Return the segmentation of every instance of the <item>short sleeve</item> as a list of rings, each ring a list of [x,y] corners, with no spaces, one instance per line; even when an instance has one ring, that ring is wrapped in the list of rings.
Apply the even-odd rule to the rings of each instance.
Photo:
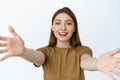
[[[93,56],[93,52],[92,52],[91,48],[90,48],[87,46],[80,46],[79,49],[81,53],[81,55],[86,54],[90,54],[88,55]]]
[[[45,58],[50,55],[48,54],[49,52],[49,51],[48,47],[41,47],[43,48],[39,48],[35,50],[40,51],[44,53],[45,54]],[[33,63],[35,67],[41,67],[39,66],[34,63]]]

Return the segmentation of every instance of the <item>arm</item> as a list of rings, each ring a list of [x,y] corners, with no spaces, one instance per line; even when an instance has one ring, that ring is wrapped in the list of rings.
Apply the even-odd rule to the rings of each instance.
[[[92,57],[87,54],[83,54],[81,57],[81,67],[86,70],[97,70],[102,72],[109,76],[112,80],[116,80],[116,79],[113,74],[112,76],[112,72],[113,73],[119,76],[120,76],[120,71],[119,73],[120,67],[120,58],[114,57],[114,55],[120,53],[120,48],[118,49],[116,49],[112,51],[106,53],[101,56],[100,57],[97,61],[96,59]]]
[[[0,43],[0,48],[3,47],[5,48],[0,50],[0,54],[5,53],[7,52],[8,53],[4,56],[0,58],[0,61],[7,59],[9,57],[18,56],[23,58],[30,62],[34,63],[38,65],[40,65],[44,63],[45,58],[44,53],[36,51],[32,49],[25,48],[24,43],[24,41],[22,39],[15,31],[11,26],[7,27],[9,28],[9,30],[13,36],[14,37],[10,37],[0,36],[0,41],[3,41],[1,42]]]
[[[33,63],[37,65],[38,66],[42,65],[43,64],[45,60],[45,56],[43,52],[37,51],[32,49],[26,48],[25,47],[25,52],[24,53],[21,57],[28,61]]]
[[[83,54],[81,57],[81,65],[80,63],[81,68],[85,70],[94,71],[98,70],[97,66],[97,62],[98,60],[96,58],[92,57],[88,54]]]

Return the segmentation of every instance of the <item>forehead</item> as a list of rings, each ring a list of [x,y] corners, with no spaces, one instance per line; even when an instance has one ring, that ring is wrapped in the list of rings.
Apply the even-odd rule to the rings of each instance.
[[[67,21],[65,20],[70,21],[74,21],[72,19],[68,14],[64,13],[62,13],[58,14],[55,18],[54,21],[58,20],[59,22],[59,20],[62,21]]]

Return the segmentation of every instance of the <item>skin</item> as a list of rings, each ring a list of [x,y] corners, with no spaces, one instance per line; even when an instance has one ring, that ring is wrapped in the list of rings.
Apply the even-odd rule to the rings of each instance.
[[[70,17],[65,13],[60,13],[62,14],[57,15],[55,19],[54,18],[54,22],[52,26],[52,32],[53,30],[55,37],[56,35],[57,41],[57,42],[56,46],[59,47],[71,47],[70,44],[70,39],[72,35],[75,30],[74,24],[72,18]]]
[[[14,37],[10,37],[0,36],[0,41],[3,41],[3,43],[0,43],[0,47],[5,47],[5,49],[0,50],[0,54],[7,52],[7,53],[9,53],[4,56],[0,58],[0,61],[2,61],[10,57],[13,57],[18,56],[23,58],[30,62],[35,63],[41,65],[44,63],[45,59],[45,57],[44,53],[36,51],[37,50],[27,48],[25,47],[24,42],[22,39],[15,31],[10,25],[8,28],[10,32],[13,36]]]
[[[2,61],[10,57],[17,56],[21,57],[25,59],[30,62],[34,63],[39,66],[45,63],[45,57],[44,53],[39,51],[39,52],[33,49],[30,49],[25,47],[23,39],[19,36],[11,26],[8,27],[8,28],[10,32],[13,36],[13,37],[0,36],[0,41],[3,41],[1,42],[0,43],[0,47],[5,47],[5,49],[1,49],[0,52],[0,54],[4,54],[5,52],[9,53],[4,56],[0,58],[0,61]],[[112,51],[105,53],[97,60],[96,58],[92,57],[91,56],[87,54],[83,54],[81,57],[81,62],[80,67],[85,70],[94,71],[100,71],[108,75],[112,80],[116,80],[116,79],[111,73],[111,72],[115,73],[115,74],[120,76],[120,72],[116,70],[115,69],[115,68],[120,69],[120,58],[112,57],[116,54],[120,53],[120,48],[119,48]],[[75,30],[74,23],[71,18],[67,14],[63,13],[57,15],[51,28],[52,28],[52,30],[57,39],[57,43],[56,46],[59,47],[66,48],[71,47],[69,43],[70,42],[70,38]]]

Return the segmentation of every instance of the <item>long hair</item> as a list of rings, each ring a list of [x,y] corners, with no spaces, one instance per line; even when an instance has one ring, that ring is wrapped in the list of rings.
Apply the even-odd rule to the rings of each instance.
[[[52,18],[52,26],[54,21],[54,20],[57,15],[61,13],[65,13],[69,15],[72,19],[74,21],[75,31],[74,33],[73,31],[73,34],[70,39],[70,46],[75,47],[83,45],[82,44],[79,37],[78,25],[77,20],[73,12],[67,7],[63,7],[63,8],[56,11]],[[48,46],[51,47],[52,47],[56,46],[57,40],[55,36],[53,31],[51,30],[49,42]]]

